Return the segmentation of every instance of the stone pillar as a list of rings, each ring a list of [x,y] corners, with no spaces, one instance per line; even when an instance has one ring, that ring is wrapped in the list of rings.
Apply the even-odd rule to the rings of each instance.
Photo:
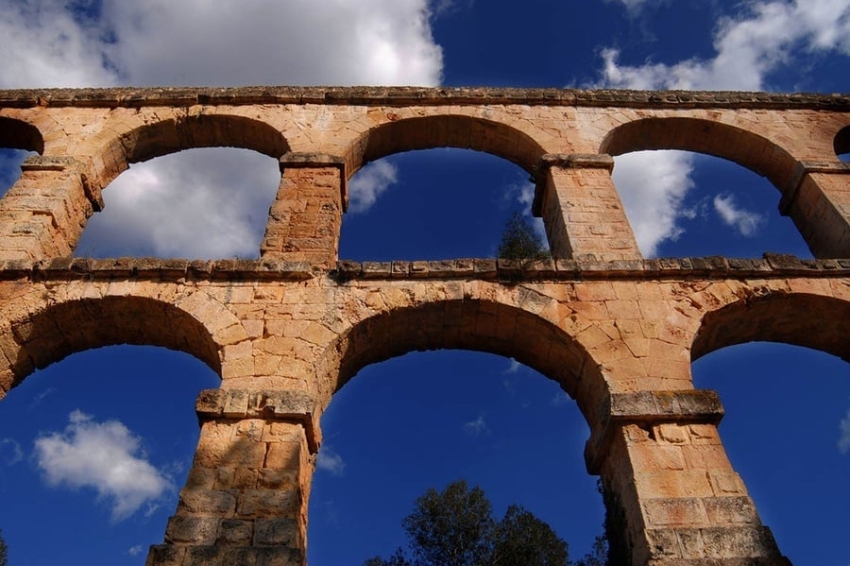
[[[541,159],[537,172],[537,184],[533,208],[534,215],[543,217],[552,254],[556,258],[580,258],[584,256],[592,256],[599,260],[625,260],[642,258],[611,175],[615,163],[610,155],[567,155],[547,154]]]
[[[850,163],[832,162],[815,162],[803,161],[798,164],[794,177],[789,185],[783,192],[783,196],[780,202],[780,213],[791,217],[813,254],[817,258],[850,258]]]
[[[347,204],[345,185],[344,160],[338,157],[319,154],[289,153],[280,158],[282,177],[278,193],[270,211],[269,220],[261,249],[261,256],[309,263],[317,266],[330,267],[337,262],[342,214]]]
[[[0,259],[16,259],[37,260],[55,257],[66,257],[71,255],[82,233],[88,218],[103,207],[99,188],[89,186],[83,170],[83,164],[70,157],[31,156],[24,161],[20,178],[0,200]]]
[[[612,536],[612,551],[615,562],[637,566],[699,566],[707,564],[728,565],[790,566],[790,562],[780,554],[770,530],[763,525],[742,481],[731,465],[719,438],[717,426],[724,412],[714,391],[693,390],[687,391],[615,394],[611,396],[605,424],[595,431],[585,450],[589,472],[601,475],[606,494],[606,504]]]
[[[240,564],[255,566],[304,566],[306,562],[307,505],[317,445],[312,414],[313,400],[305,394],[289,392],[253,392],[234,390],[207,390],[200,393],[197,405],[201,434],[192,469],[181,493],[176,514],[169,519],[164,544],[150,547],[146,566],[230,566]]]

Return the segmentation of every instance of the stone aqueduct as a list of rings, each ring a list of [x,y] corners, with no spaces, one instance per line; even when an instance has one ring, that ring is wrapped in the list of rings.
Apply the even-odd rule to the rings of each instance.
[[[691,361],[716,349],[757,339],[810,346],[850,360],[850,168],[836,156],[850,151],[850,96],[548,90],[365,88],[241,88],[0,91],[0,146],[37,151],[22,164],[22,176],[0,201],[0,398],[34,371],[81,350],[120,343],[160,345],[197,356],[222,376],[220,389],[201,392],[197,404],[201,434],[193,466],[162,544],[150,548],[148,566],[244,565],[301,565],[305,562],[307,507],[315,456],[321,441],[320,417],[335,391],[366,365],[415,350],[459,347],[510,356],[557,381],[576,401],[592,429],[584,451],[588,470],[602,477],[617,532],[614,543],[631,565],[788,565],[727,458],[716,428],[724,412],[715,392],[693,388]],[[538,183],[533,212],[543,217],[555,260],[520,264],[490,259],[356,263],[337,260],[340,221],[347,204],[346,182],[364,163],[399,151],[445,146],[481,150],[507,159],[526,169]],[[281,160],[281,181],[258,260],[83,259],[70,257],[88,218],[102,207],[101,190],[130,164],[190,147],[246,147]],[[642,259],[611,178],[612,155],[646,149],[685,149],[728,158],[769,178],[779,191],[779,210],[792,218],[818,260],[772,255],[750,260],[711,258]]]

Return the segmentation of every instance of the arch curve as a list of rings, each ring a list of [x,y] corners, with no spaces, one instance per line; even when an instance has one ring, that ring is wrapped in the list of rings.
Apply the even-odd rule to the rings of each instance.
[[[397,153],[415,150],[447,147],[480,151],[503,158],[516,164],[530,173],[534,171],[541,156],[546,153],[540,144],[528,134],[504,123],[483,118],[454,114],[393,119],[371,128],[362,134],[353,145],[347,159],[348,174],[352,175],[366,163]]]
[[[133,163],[145,161],[187,149],[218,147],[228,147],[252,150],[276,159],[290,150],[289,144],[282,132],[265,122],[242,116],[226,114],[197,114],[180,118],[169,118],[150,123],[143,124],[117,135],[111,134],[99,143],[99,148],[96,152],[102,156],[101,170],[97,171],[100,186],[104,187]]]
[[[815,294],[775,292],[769,294],[737,300],[705,314],[693,341],[691,351],[692,361],[721,348],[753,341],[778,342],[807,347],[832,354],[850,362],[850,341],[846,340],[850,333],[850,301]]]
[[[610,131],[601,143],[600,152],[616,156],[635,151],[652,150],[681,150],[702,153],[730,160],[768,178],[779,190],[784,190],[792,178],[797,161],[785,149],[766,138],[742,128],[702,118],[680,117],[653,117],[640,119],[623,124]]]
[[[608,391],[600,367],[577,340],[551,322],[522,308],[486,299],[464,299],[443,300],[399,308],[373,315],[355,324],[329,349],[339,362],[334,365],[338,378],[331,385],[331,394],[341,388],[365,366],[416,351],[447,349],[462,349],[496,354],[511,358],[532,368],[558,383],[576,401],[590,422],[598,395]]]
[[[53,304],[29,314],[25,319],[14,322],[0,332],[0,342],[14,346],[14,353],[5,348],[13,378],[12,387],[18,384],[34,370],[44,368],[74,353],[90,349],[121,344],[158,346],[187,353],[197,358],[221,376],[221,364],[217,346],[212,335],[203,323],[188,312],[169,303],[145,297],[131,296],[108,296],[101,298],[79,298]]]
[[[41,133],[38,128],[26,122],[17,119],[5,117],[0,117],[0,147],[18,149],[36,152],[42,154],[44,150],[44,141]]]
[[[837,157],[845,154],[850,154],[850,125],[849,125],[839,130],[834,139],[834,150]]]

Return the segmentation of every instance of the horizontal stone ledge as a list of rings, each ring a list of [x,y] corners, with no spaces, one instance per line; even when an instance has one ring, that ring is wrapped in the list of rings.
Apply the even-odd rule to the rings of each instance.
[[[614,167],[614,158],[607,154],[545,154],[540,159],[537,170],[544,171],[550,168],[555,167],[570,169],[604,169],[610,172]]]
[[[645,566],[794,566],[786,557],[774,557],[730,558],[725,559],[705,558],[693,558],[689,559],[673,558],[667,558],[653,559],[647,562]]]
[[[33,277],[65,278],[78,279],[81,274],[96,278],[129,277],[143,279],[242,279],[305,280],[310,279],[320,273],[320,269],[306,262],[295,262],[274,258],[266,258],[246,260],[234,259],[202,260],[146,258],[135,258],[131,257],[100,259],[68,257],[61,257],[32,262],[18,260],[6,261],[0,260],[0,274],[27,271]]]
[[[289,152],[279,158],[280,166],[281,170],[288,168],[320,168],[329,167],[343,170],[345,166],[345,160],[341,157],[327,154],[315,153],[307,153]]]
[[[33,155],[28,157],[21,163],[20,167],[22,171],[63,171],[67,169],[77,169],[81,170],[84,166],[81,162],[74,158],[66,156],[51,156]]]
[[[294,391],[255,391],[232,389],[208,389],[200,392],[196,401],[195,410],[201,422],[219,418],[238,420],[252,418],[279,421],[293,421],[303,424],[310,452],[314,454],[318,452],[321,434],[316,418],[316,399],[306,393]]]
[[[294,419],[299,420],[314,412],[316,403],[315,399],[306,393],[293,391],[261,391],[214,389],[209,389],[201,391],[196,402],[196,412],[205,418],[221,416],[231,418],[272,417],[278,419]]]
[[[603,415],[607,409],[607,420],[616,423],[658,423],[663,422],[692,423],[705,423],[718,424],[723,417],[724,411],[717,392],[712,390],[690,390],[686,391],[648,391],[633,393],[612,394],[608,399],[607,407],[603,408]]]
[[[211,105],[306,104],[394,106],[478,104],[516,104],[540,106],[573,106],[662,108],[669,107],[697,108],[712,107],[783,109],[788,108],[808,108],[844,111],[850,108],[850,94],[838,94],[699,91],[649,91],[604,89],[594,90],[539,88],[443,87],[329,87],[252,86],[223,88],[207,87],[184,87],[49,89],[0,90],[0,107],[123,107]]]
[[[626,425],[638,425],[646,427],[658,424],[674,423],[679,424],[719,424],[723,417],[724,411],[717,392],[710,390],[682,390],[678,391],[649,391],[612,394],[602,404],[599,410],[600,425],[585,444],[584,455],[588,472],[593,475],[598,475],[609,451],[617,430]]]
[[[654,555],[645,564],[655,566],[682,566],[711,565],[726,566],[739,565],[791,566],[790,562],[780,554],[772,533],[769,528],[761,526],[737,526],[729,527],[647,529],[645,533]]]
[[[304,566],[304,550],[284,546],[264,547],[219,546],[207,545],[167,545],[151,545],[145,566],[199,566],[269,565],[280,566]]]
[[[298,281],[326,275],[342,283],[354,279],[449,279],[454,278],[502,280],[508,283],[539,280],[557,280],[652,279],[727,279],[805,277],[850,277],[850,259],[801,259],[791,255],[766,253],[762,259],[742,259],[717,256],[697,258],[688,257],[633,260],[600,260],[589,254],[576,259],[536,260],[508,260],[488,258],[466,258],[430,261],[412,261],[360,262],[341,260],[330,270],[303,261],[293,262],[278,258],[200,260],[123,257],[103,259],[60,257],[37,261],[16,259],[0,261],[0,279],[78,279],[83,275],[92,280],[107,280],[118,277],[146,280],[253,280]]]

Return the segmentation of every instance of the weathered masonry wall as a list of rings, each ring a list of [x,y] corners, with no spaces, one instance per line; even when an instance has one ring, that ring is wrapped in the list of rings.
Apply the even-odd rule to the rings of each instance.
[[[589,472],[601,476],[618,529],[613,538],[633,566],[787,565],[725,453],[717,428],[724,411],[716,392],[694,389],[690,362],[717,349],[758,339],[812,347],[850,359],[850,168],[836,157],[849,148],[850,96],[584,91],[269,88],[265,89],[175,89],[0,92],[0,145],[38,152],[25,161],[21,178],[0,201],[0,398],[34,371],[81,350],[120,343],[159,345],[196,355],[222,377],[220,389],[201,392],[197,404],[201,433],[194,464],[162,543],[149,549],[148,566],[305,564],[307,507],[316,454],[321,443],[321,416],[335,392],[367,365],[420,349],[463,348],[510,356],[552,378],[576,401],[592,430],[584,452]],[[346,206],[346,182],[364,163],[399,151],[442,146],[478,149],[506,158],[527,169],[537,183],[534,211],[544,218],[554,260],[528,263],[464,259],[425,262],[351,263],[337,258],[340,222]],[[281,160],[281,181],[257,261],[202,261],[143,259],[85,260],[70,257],[88,218],[103,207],[101,192],[128,164],[187,148],[232,145],[256,150]],[[642,259],[610,176],[613,156],[640,149],[685,148],[729,158],[767,176],[778,189],[777,203],[796,223],[818,260],[773,255],[751,260],[715,258]]]

